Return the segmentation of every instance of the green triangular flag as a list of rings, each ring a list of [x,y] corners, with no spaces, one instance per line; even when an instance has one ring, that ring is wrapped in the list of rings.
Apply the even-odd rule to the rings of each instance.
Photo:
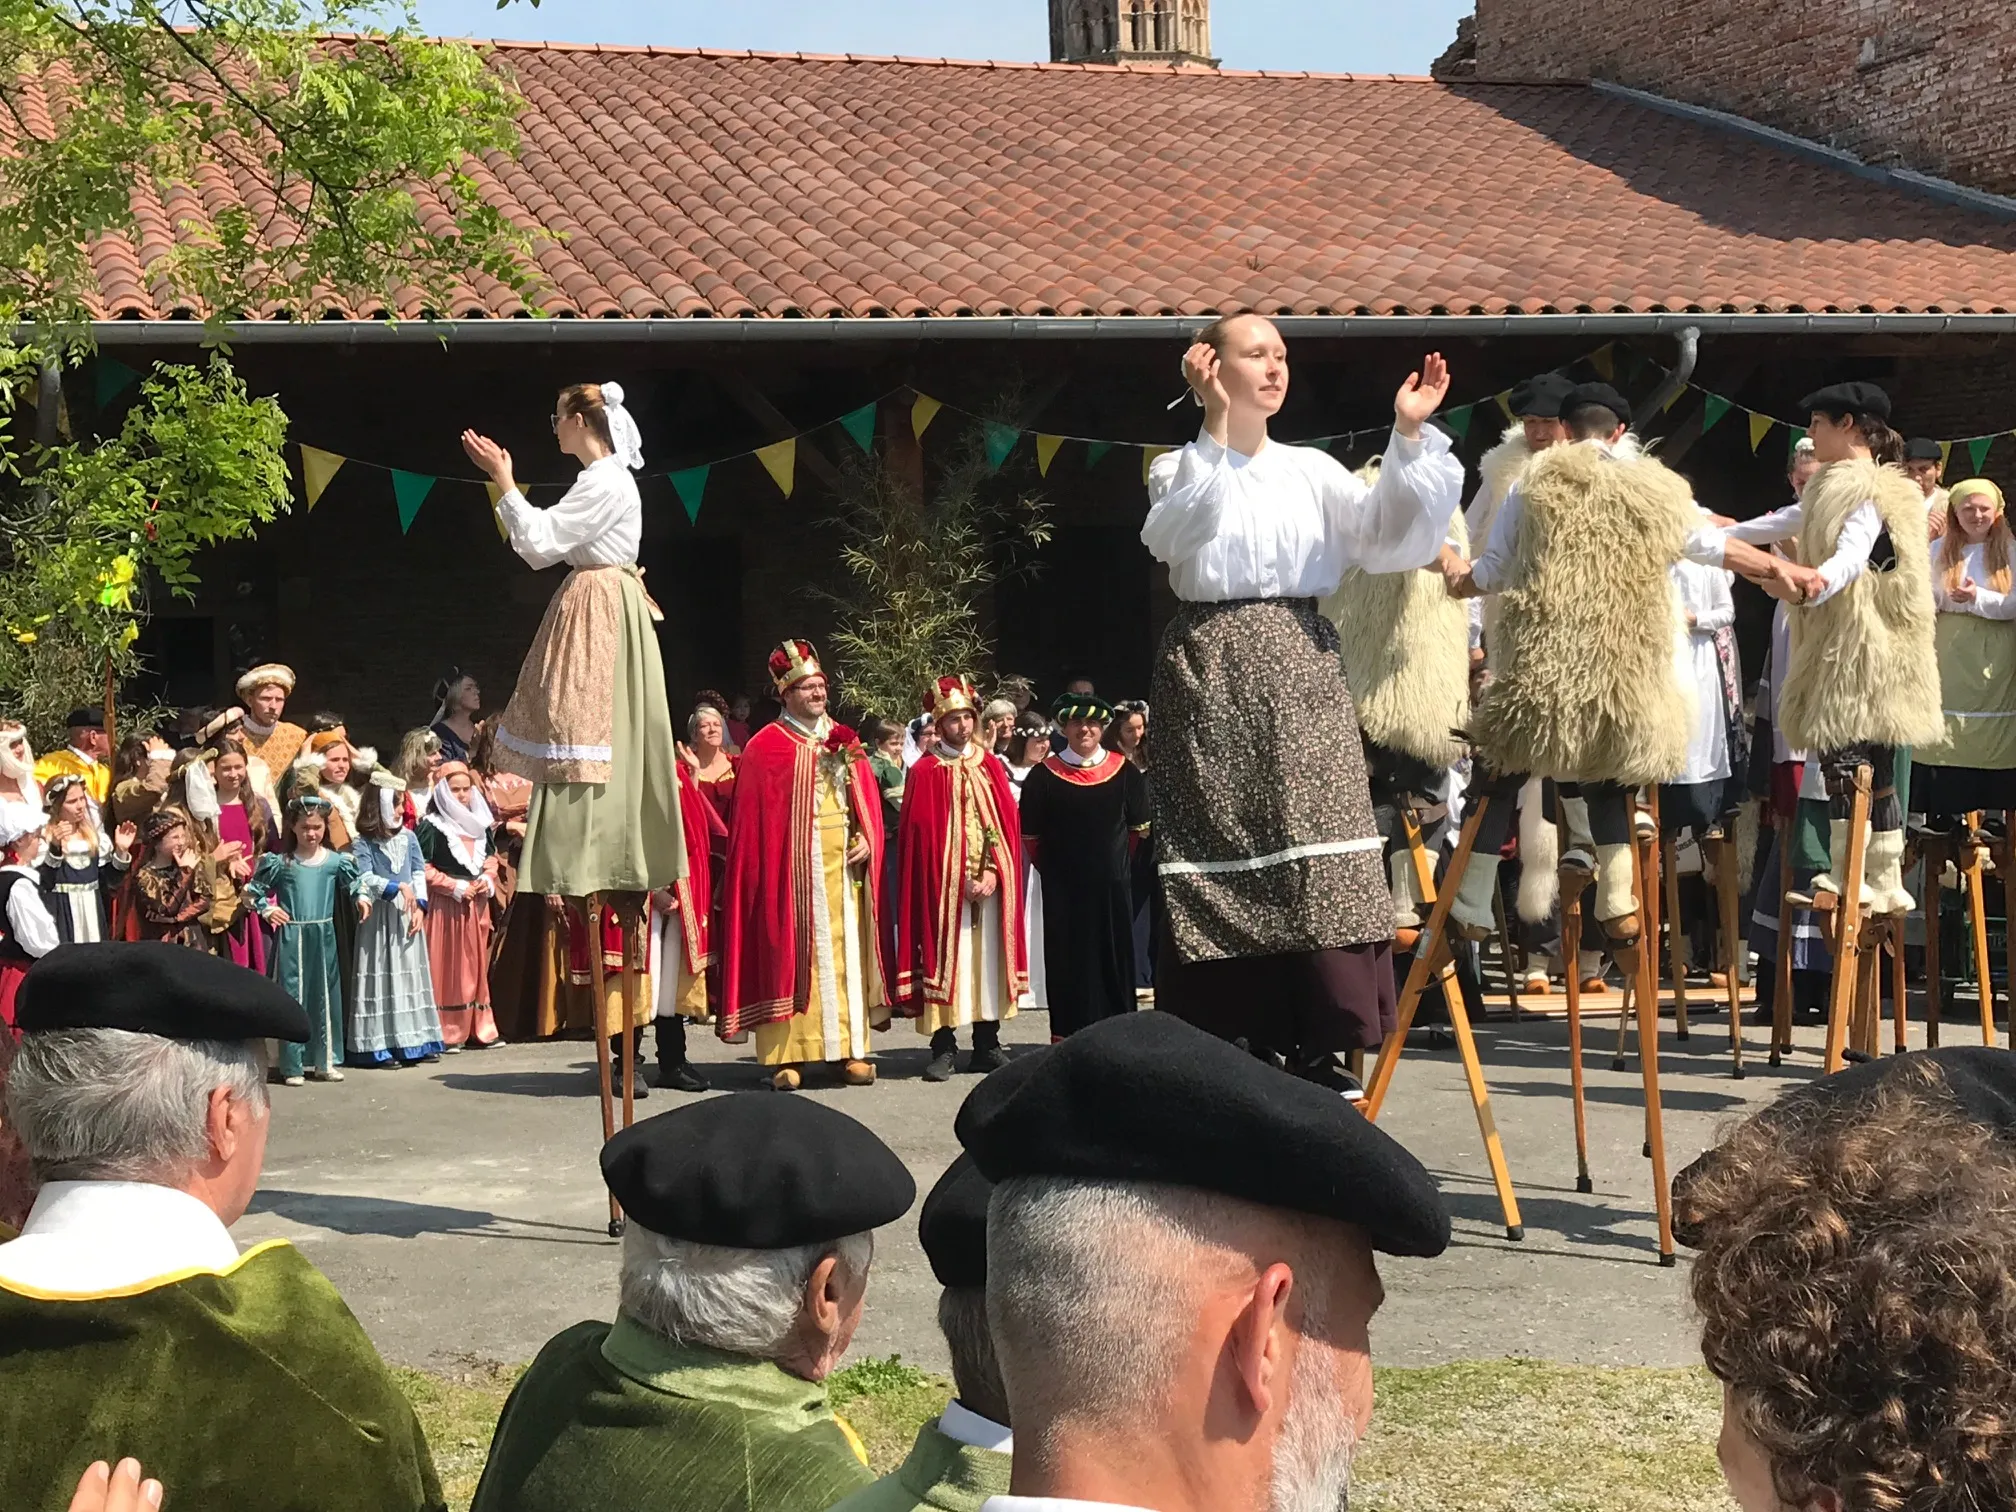
[[[1459,440],[1467,438],[1475,408],[1474,403],[1448,411],[1443,418],[1444,422]]]
[[[1020,439],[1021,432],[1014,427],[998,422],[983,422],[985,454],[990,471],[998,471]]]
[[[137,381],[140,375],[136,370],[114,358],[100,355],[96,363],[95,394],[97,407],[102,408]]]
[[[1803,427],[1789,427],[1790,438],[1788,444],[1788,456],[1796,454],[1800,441],[1804,439],[1808,433],[1807,429]]]
[[[689,523],[697,524],[711,464],[702,464],[696,467],[670,472],[669,478],[689,518]],[[867,407],[872,425],[873,405]],[[844,418],[842,423],[846,425],[852,416]]]
[[[872,402],[838,418],[838,422],[864,453],[871,453],[876,424],[877,405]],[[697,515],[697,492],[695,502],[689,506],[689,515]]]
[[[1729,411],[1733,406],[1731,401],[1718,395],[1710,393],[1705,396],[1702,426],[1702,432],[1705,436]]]
[[[1085,466],[1088,470],[1094,467],[1111,448],[1114,443],[1099,441],[1089,441],[1087,447]]]
[[[408,532],[424,501],[437,481],[437,477],[388,468],[391,475],[402,533]]]
[[[1983,436],[1969,440],[1967,444],[1972,463],[1972,470],[1977,477],[1982,471],[1985,461],[1996,438],[1992,436]]]

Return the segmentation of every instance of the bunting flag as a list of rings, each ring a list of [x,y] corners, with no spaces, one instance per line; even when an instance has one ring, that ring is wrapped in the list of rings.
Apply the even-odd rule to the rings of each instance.
[[[855,442],[864,454],[872,453],[876,421],[877,404],[872,402],[838,418],[838,423]],[[689,508],[689,514],[697,514],[697,503]]]
[[[1614,382],[1616,374],[1613,346],[1607,345],[1589,355],[1588,362],[1605,382]]]
[[[1493,396],[1507,423],[1512,423],[1517,419],[1512,410],[1510,402],[1511,389]]]
[[[509,531],[501,512],[500,504],[502,492],[494,483],[486,481],[483,485],[493,510],[493,516],[500,539],[509,544]]]
[[[1801,441],[1807,437],[1809,431],[1804,427],[1793,426],[1789,427],[1788,458],[1796,454]]]
[[[1036,455],[1040,476],[1047,477],[1050,465],[1063,443],[1064,437],[1039,433],[1036,439]]]
[[[100,354],[96,360],[95,383],[95,403],[101,410],[137,381],[140,376],[136,370],[114,358]]]
[[[1943,476],[1945,469],[1949,466],[1953,442],[1943,440],[1939,442],[1941,471]]]
[[[990,471],[998,471],[1017,444],[1022,433],[1015,427],[1000,422],[986,421],[983,425],[983,439],[984,451]]]
[[[916,398],[912,408],[912,421],[914,434],[919,440],[942,407],[941,401],[919,393]]]
[[[1662,406],[1662,412],[1670,412],[1673,408],[1692,386],[1683,384],[1672,393]]]
[[[311,512],[329,484],[346,459],[340,455],[305,445],[300,446],[307,507]]]
[[[787,498],[791,496],[794,483],[796,438],[789,438],[755,450],[755,455]]]
[[[1777,423],[1771,416],[1748,411],[1750,444],[1753,453],[1757,452],[1763,439]]]
[[[1102,441],[1088,441],[1085,465],[1087,470],[1091,470],[1112,448],[1113,443]]]
[[[1977,477],[1983,470],[1985,461],[1996,438],[1991,435],[1970,439],[1968,445],[1973,472]]]
[[[1444,422],[1459,440],[1467,439],[1476,405],[1468,404],[1451,410],[1443,416]]]
[[[1734,407],[1733,402],[1719,395],[1709,393],[1705,395],[1702,422],[1702,435],[1707,434]]]
[[[1142,446],[1142,481],[1144,485],[1148,483],[1153,462],[1158,457],[1177,448],[1169,446],[1158,446]]]
[[[697,518],[701,508],[705,488],[711,468],[708,463],[694,467],[676,471],[669,474],[670,481],[689,519],[689,523],[697,525]]]
[[[437,480],[434,476],[408,472],[389,468],[402,534],[408,533],[424,502]]]

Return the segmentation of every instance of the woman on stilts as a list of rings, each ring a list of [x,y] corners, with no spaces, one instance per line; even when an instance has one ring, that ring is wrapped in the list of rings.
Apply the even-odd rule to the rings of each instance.
[[[1215,322],[1186,353],[1182,370],[1205,419],[1197,440],[1154,462],[1143,542],[1169,569],[1180,605],[1159,649],[1151,696],[1158,731],[1152,797],[1164,904],[1157,964],[1157,1006],[1311,1077],[1350,1090],[1336,1054],[1378,1045],[1395,1021],[1391,908],[1354,705],[1339,663],[1337,634],[1315,607],[1353,565],[1375,572],[1405,571],[1434,561],[1459,501],[1464,471],[1441,433],[1424,427],[1449,390],[1448,367],[1432,353],[1395,396],[1395,425],[1378,479],[1368,487],[1323,450],[1270,442],[1267,424],[1286,398],[1289,373],[1284,340],[1269,320],[1245,314]]]

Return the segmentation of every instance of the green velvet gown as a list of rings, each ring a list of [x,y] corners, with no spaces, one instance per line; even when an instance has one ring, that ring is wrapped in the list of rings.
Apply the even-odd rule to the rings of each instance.
[[[501,1416],[471,1512],[823,1512],[873,1480],[857,1441],[828,1407],[823,1387],[791,1376],[774,1365],[710,1350],[678,1347],[624,1317],[612,1325],[584,1321],[551,1339],[511,1394]]]
[[[133,1456],[165,1487],[165,1506],[197,1512],[443,1512],[446,1506],[421,1426],[375,1349],[330,1282],[290,1245],[276,1240],[249,1251],[226,1273],[200,1273],[103,1295],[48,1294],[0,1288],[0,1509],[51,1512],[66,1507],[80,1475],[94,1461]]]

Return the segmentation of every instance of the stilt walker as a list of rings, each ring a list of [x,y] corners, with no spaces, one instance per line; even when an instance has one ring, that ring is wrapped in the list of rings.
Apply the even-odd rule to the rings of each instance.
[[[1395,424],[1377,480],[1368,487],[1322,450],[1268,441],[1267,424],[1288,393],[1287,351],[1278,330],[1264,318],[1245,314],[1214,323],[1184,355],[1184,377],[1206,413],[1196,441],[1154,462],[1143,542],[1168,568],[1179,606],[1158,650],[1152,696],[1158,730],[1152,793],[1163,901],[1156,1005],[1227,1039],[1242,1039],[1299,1074],[1341,1086],[1337,1055],[1381,1042],[1393,1021],[1392,908],[1354,703],[1338,661],[1337,633],[1316,609],[1353,565],[1370,572],[1406,572],[1434,561],[1459,500],[1463,472],[1445,437],[1425,424],[1447,394],[1450,376],[1439,354],[1431,354],[1395,395]],[[1249,711],[1264,707],[1277,715],[1256,730]]]
[[[673,733],[654,621],[662,617],[645,592],[636,563],[642,528],[642,504],[632,474],[644,464],[640,437],[618,384],[575,385],[560,391],[551,421],[556,443],[582,470],[564,497],[550,509],[534,509],[520,492],[509,451],[472,429],[461,436],[464,451],[492,482],[498,514],[514,550],[535,570],[565,562],[571,568],[545,613],[497,731],[497,764],[534,782],[518,885],[529,892],[582,900],[590,918],[598,1031],[605,1013],[598,917],[618,894],[645,897],[686,874]],[[634,1100],[634,982],[626,935],[626,999],[621,1030],[625,1126]],[[614,1126],[611,1077],[599,1074],[606,1133]],[[597,1059],[606,1068],[608,1054],[598,1038]],[[612,1211],[611,1233],[619,1232],[620,1216]]]

